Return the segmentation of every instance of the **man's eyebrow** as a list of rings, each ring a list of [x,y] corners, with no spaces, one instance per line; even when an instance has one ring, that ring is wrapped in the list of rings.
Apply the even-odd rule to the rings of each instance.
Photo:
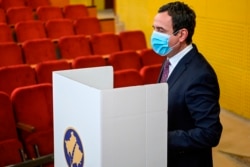
[[[157,26],[153,26],[154,29],[159,30],[165,32],[166,30],[162,27]]]

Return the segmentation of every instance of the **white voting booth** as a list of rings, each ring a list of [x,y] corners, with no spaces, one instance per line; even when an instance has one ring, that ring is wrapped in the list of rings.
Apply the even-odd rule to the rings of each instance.
[[[53,95],[54,117],[54,149],[55,167],[65,167],[69,166],[86,167],[167,167],[167,95],[168,91],[166,83],[118,88],[113,88],[113,69],[109,66],[91,68],[66,70],[53,72]]]

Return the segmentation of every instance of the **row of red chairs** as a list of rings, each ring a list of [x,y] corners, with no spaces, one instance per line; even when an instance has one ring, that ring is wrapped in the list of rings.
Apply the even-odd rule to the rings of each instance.
[[[3,66],[17,64],[36,64],[43,61],[61,59],[73,59],[80,56],[101,55],[108,55],[112,53],[127,50],[142,50],[147,48],[144,33],[141,31],[124,31],[119,34],[109,33],[99,33],[88,37],[84,35],[76,35],[66,36],[59,38],[57,42],[54,42],[48,38],[29,40],[26,41],[21,44],[10,42],[0,43],[0,66]],[[159,58],[158,56],[154,56],[154,52],[151,51],[151,53],[155,58],[157,62]],[[144,52],[141,53],[144,54]]]
[[[154,59],[151,49],[147,49],[142,51],[144,56],[140,56],[140,54],[135,51],[122,51],[114,53],[110,55],[109,59],[105,59],[102,55],[82,56],[78,57],[70,61],[64,60],[66,59],[45,61],[39,63],[34,66],[31,66],[27,64],[23,64],[15,65],[0,67],[0,78],[2,78],[0,81],[0,91],[3,91],[9,94],[17,87],[35,84],[40,83],[52,83],[52,72],[54,71],[72,69],[81,68],[85,68],[101,66],[105,66],[109,65],[112,66],[115,72],[124,70],[131,69],[137,72],[141,79],[143,84],[157,83],[157,79],[163,59]],[[116,85],[120,85],[119,81],[114,83],[114,87],[119,87]],[[158,58],[156,54],[155,58]],[[152,72],[154,74],[148,74]],[[143,61],[144,65],[141,64]],[[123,82],[121,79],[121,83]]]
[[[6,23],[7,24],[11,26],[21,21],[39,20],[43,21],[47,21],[53,19],[61,19],[66,18],[72,20],[76,20],[78,19],[93,16],[91,17],[96,17],[96,15],[89,13],[88,7],[82,4],[71,4],[63,7],[55,6],[40,6],[33,10],[33,8],[28,6],[23,6],[11,7],[9,8],[5,11],[4,9],[0,8],[0,22]]]
[[[72,20],[63,18],[64,19],[52,19],[45,22],[40,20],[22,21],[15,24],[13,28],[9,27],[10,26],[5,23],[0,23],[0,42],[16,42],[21,43],[27,40],[35,39],[48,38],[55,40],[63,36],[76,35],[92,35],[94,34],[103,32],[101,26],[100,21],[95,17],[86,17],[73,21]]]
[[[35,9],[39,6],[49,6],[51,5],[51,1],[49,0],[0,0],[0,8],[4,9],[5,10],[6,10],[12,7],[27,6],[31,7],[31,8]]]

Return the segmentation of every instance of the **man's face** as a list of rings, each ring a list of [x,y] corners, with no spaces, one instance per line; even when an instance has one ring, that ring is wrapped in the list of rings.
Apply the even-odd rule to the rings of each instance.
[[[178,37],[172,34],[175,32],[173,32],[172,17],[168,15],[168,12],[160,12],[162,13],[157,13],[157,14],[154,19],[153,24],[153,29],[158,32],[167,34],[171,36],[169,40],[169,46],[171,47],[177,44],[178,42]]]

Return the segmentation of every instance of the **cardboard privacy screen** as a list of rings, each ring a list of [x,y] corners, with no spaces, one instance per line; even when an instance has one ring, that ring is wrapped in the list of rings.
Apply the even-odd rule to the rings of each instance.
[[[167,167],[167,100],[168,89],[166,83],[148,85],[119,88],[113,89],[113,69],[109,66],[101,67],[67,70],[53,72],[53,95],[54,117],[54,141],[55,167],[62,167],[70,166],[80,167],[161,167]]]

